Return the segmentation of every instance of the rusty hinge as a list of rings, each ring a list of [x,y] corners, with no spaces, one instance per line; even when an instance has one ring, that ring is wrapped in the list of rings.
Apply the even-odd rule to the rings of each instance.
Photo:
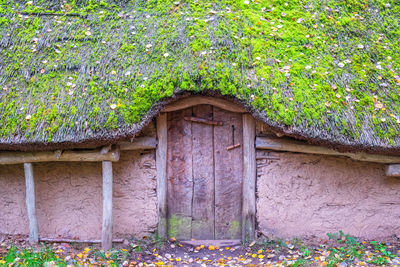
[[[224,122],[218,121],[209,120],[202,118],[190,116],[186,116],[185,115],[184,120],[189,121],[201,123],[211,125],[222,126]]]

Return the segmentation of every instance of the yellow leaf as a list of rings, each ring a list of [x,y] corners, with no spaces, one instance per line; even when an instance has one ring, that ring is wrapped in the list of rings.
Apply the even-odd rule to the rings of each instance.
[[[211,245],[207,248],[210,250],[215,250],[215,247],[212,245]]]
[[[84,254],[81,253],[77,254],[78,259],[79,258],[82,258],[84,256],[82,255]]]
[[[382,109],[383,107],[382,103],[378,102],[375,104],[375,107],[378,109]]]
[[[263,259],[264,257],[264,255],[258,255],[259,260],[260,259]]]

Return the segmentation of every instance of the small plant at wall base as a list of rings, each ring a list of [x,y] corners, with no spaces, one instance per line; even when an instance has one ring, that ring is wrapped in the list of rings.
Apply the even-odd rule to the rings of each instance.
[[[327,261],[328,265],[336,266],[335,264],[343,262],[350,263],[354,263],[355,260],[361,261],[366,258],[368,259],[367,262],[373,264],[386,264],[390,262],[389,259],[393,259],[395,256],[388,248],[384,242],[370,241],[368,247],[365,241],[358,243],[357,238],[348,234],[344,234],[343,231],[339,231],[339,233],[328,233],[327,235],[329,239],[334,241],[341,245],[328,248],[329,254]],[[369,249],[373,249],[373,253],[370,252]]]

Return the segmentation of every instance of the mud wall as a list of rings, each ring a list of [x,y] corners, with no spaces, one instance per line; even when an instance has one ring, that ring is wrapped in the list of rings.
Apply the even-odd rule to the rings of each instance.
[[[34,165],[39,235],[43,237],[58,237],[88,239],[101,239],[102,209],[102,180],[101,163],[39,163]],[[136,236],[140,237],[146,235],[155,230],[157,222],[156,176],[154,151],[123,151],[119,162],[113,163],[114,183],[113,193],[114,237]],[[21,234],[28,234],[28,225],[25,206],[25,183],[22,165],[10,165],[8,166],[0,166],[0,233]]]
[[[371,238],[387,237],[393,234],[400,235],[400,179],[385,177],[384,165],[371,163],[360,162],[345,158],[315,155],[310,155],[298,153],[257,151],[257,221],[259,231],[268,236],[289,237],[308,236],[327,237],[326,233],[342,230],[346,233],[360,237]]]

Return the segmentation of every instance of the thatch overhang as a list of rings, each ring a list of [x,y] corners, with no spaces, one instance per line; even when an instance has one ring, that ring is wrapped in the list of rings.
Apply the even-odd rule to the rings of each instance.
[[[216,96],[228,99],[244,107],[258,119],[269,125],[274,132],[345,151],[400,154],[400,78],[399,74],[400,4],[393,1],[373,1],[363,2],[326,0],[322,1],[227,1],[155,1],[101,2],[77,1],[73,3],[37,1],[23,2],[2,0],[0,4],[0,150],[41,150],[92,147],[132,138],[168,103],[182,97],[201,94]]]

